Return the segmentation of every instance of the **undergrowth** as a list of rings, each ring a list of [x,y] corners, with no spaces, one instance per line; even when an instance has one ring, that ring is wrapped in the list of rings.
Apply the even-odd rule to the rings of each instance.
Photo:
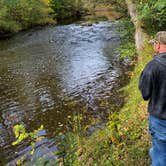
[[[120,58],[123,59],[128,58],[132,58],[136,57],[136,51],[134,38],[133,34],[134,36],[134,32],[135,30],[133,24],[130,19],[131,18],[126,17],[122,19],[121,18],[120,25],[118,30],[120,33],[121,43],[118,49],[119,50]]]

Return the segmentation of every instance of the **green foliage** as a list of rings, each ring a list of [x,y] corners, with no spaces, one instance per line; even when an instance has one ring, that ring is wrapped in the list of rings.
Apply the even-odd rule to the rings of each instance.
[[[57,20],[58,19],[61,19],[75,17],[77,18],[81,16],[84,12],[84,8],[83,5],[84,7],[82,0],[50,0],[50,5],[51,7],[54,11],[56,15]]]
[[[127,8],[126,4],[124,0],[111,0],[110,2],[116,10],[117,11],[121,13],[122,14],[124,15],[122,16],[127,16],[128,14]]]
[[[127,18],[120,20],[120,29],[119,27],[120,37],[122,42],[119,48],[120,58],[123,59],[127,57],[132,57],[136,56],[136,51],[134,39],[133,33],[134,35],[134,27],[131,21]]]
[[[166,1],[162,0],[140,0],[139,3],[138,7],[140,15],[140,17],[143,21],[147,28],[151,30],[149,31],[154,31],[165,30],[166,28]]]
[[[77,134],[70,132],[69,132],[65,134],[65,138],[62,140],[57,152],[56,155],[58,155],[59,158],[58,163],[63,163],[64,166],[77,166],[79,165],[79,161],[78,159],[79,153],[78,148],[80,143],[80,139]]]
[[[15,22],[15,21],[10,19],[9,16],[10,18],[8,11],[9,13],[9,9],[7,5],[4,4],[7,3],[3,0],[0,0],[0,31],[18,31],[20,29],[20,25]]]
[[[50,14],[51,10],[49,6],[48,7],[48,2],[45,0],[4,0],[0,0],[0,30],[3,31],[12,32],[16,32],[22,29],[24,29],[30,27],[34,25],[39,25],[49,23],[53,23],[52,17]]]
[[[127,57],[132,57],[136,56],[136,51],[135,44],[134,43],[129,41],[130,42],[128,42],[121,44],[119,48],[120,58],[123,59]]]
[[[124,161],[128,165],[137,165],[139,162],[139,165],[150,165],[149,155],[148,154],[150,143],[148,132],[147,111],[147,103],[144,102],[139,91],[138,86],[139,77],[146,63],[152,59],[153,54],[153,50],[151,45],[145,44],[145,48],[142,52],[141,51],[139,56],[143,57],[142,58],[142,62],[141,60],[138,64],[137,63],[134,70],[131,75],[131,80],[129,84],[124,88],[122,89],[126,95],[127,96],[125,104],[121,110],[119,115],[118,116],[119,120],[118,125],[119,126],[118,130],[121,140],[120,142],[126,144],[124,145],[127,145],[122,148],[121,147],[120,153],[115,157],[118,159],[118,155],[123,155],[124,157]],[[146,39],[146,43],[147,41],[149,39]]]
[[[119,23],[120,23],[119,29],[120,33],[121,40],[125,42],[130,41],[134,42],[134,33],[135,29],[132,22],[131,22],[130,18],[124,18],[122,19],[121,19]]]
[[[31,148],[32,146],[31,154],[33,154],[35,149],[34,150],[35,142],[37,142],[43,139],[45,137],[41,136],[37,136],[37,133],[41,131],[42,129],[43,131],[43,125],[41,125],[39,129],[35,130],[32,132],[27,133],[24,126],[22,125],[15,125],[14,128],[14,132],[16,139],[17,140],[13,142],[12,145],[16,145],[20,143],[24,140],[28,138],[31,140]]]
[[[72,127],[72,131],[67,132],[64,134],[64,138],[61,142],[58,148],[56,155],[60,156],[59,157],[58,163],[63,163],[64,166],[76,166],[80,165],[79,157],[78,157],[80,153],[79,150],[79,148],[81,144],[81,139],[83,131],[81,124],[82,118],[82,116],[80,115],[74,115],[73,117],[69,116],[68,117],[69,120],[68,121],[69,125]]]

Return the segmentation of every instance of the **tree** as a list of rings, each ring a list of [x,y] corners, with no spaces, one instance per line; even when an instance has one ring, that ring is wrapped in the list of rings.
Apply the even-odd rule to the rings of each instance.
[[[82,0],[50,0],[50,5],[51,7],[54,11],[56,15],[57,20],[58,19],[61,19],[75,17],[77,18],[81,16],[84,11],[83,3]]]
[[[0,29],[1,31],[16,32],[22,29],[24,29],[30,27],[34,25],[38,25],[50,23],[53,23],[53,20],[51,14],[50,16],[51,9],[48,5],[48,0],[0,0]]]
[[[153,32],[166,29],[166,1],[162,0],[141,0],[137,1],[139,2],[138,8],[140,15],[141,20],[142,20],[147,28],[151,30],[149,31],[155,31]]]

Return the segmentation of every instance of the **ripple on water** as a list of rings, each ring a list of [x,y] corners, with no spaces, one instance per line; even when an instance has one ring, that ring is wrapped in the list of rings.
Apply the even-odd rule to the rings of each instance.
[[[121,76],[123,72],[119,60],[117,48],[120,43],[119,35],[116,30],[118,23],[108,22],[100,22],[89,27],[72,24],[71,25],[50,27],[39,30],[32,30],[20,33],[8,40],[0,42],[0,101],[0,126],[0,133],[7,131],[8,134],[3,137],[0,136],[0,141],[5,143],[3,154],[8,160],[8,153],[13,154],[16,150],[20,155],[29,148],[27,142],[15,148],[11,147],[12,136],[12,127],[16,124],[23,124],[31,131],[38,128],[42,124],[44,124],[47,142],[46,148],[53,148],[52,143],[48,143],[59,131],[63,132],[69,127],[67,117],[79,112],[84,115],[84,124],[90,123],[90,118],[97,118],[101,119],[105,117],[110,106],[115,100],[115,93],[117,93],[114,89],[118,88],[119,84],[118,80]]]

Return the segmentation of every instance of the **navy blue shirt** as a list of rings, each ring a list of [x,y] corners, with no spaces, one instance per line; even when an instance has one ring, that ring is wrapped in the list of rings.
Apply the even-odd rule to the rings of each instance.
[[[142,96],[144,100],[149,100],[148,109],[149,113],[152,115],[161,119],[165,119],[166,121],[166,52],[162,53],[161,53],[154,56],[153,60],[150,61],[145,67],[140,76],[139,81],[139,89],[141,92]]]

